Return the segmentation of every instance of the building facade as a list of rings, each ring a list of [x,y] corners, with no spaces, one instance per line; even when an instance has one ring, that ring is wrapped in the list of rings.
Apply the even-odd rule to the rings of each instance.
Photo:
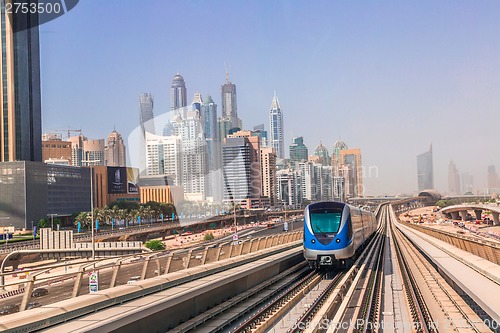
[[[51,214],[59,218],[70,217],[74,213],[85,211],[90,211],[90,173],[89,169],[27,161],[20,161],[16,162],[6,162],[0,163],[0,183],[2,187],[0,194],[0,226],[12,226],[18,229],[30,229],[37,224],[40,219],[46,218]]]
[[[221,100],[222,114],[222,118],[229,120],[231,128],[242,128],[242,121],[238,118],[237,105],[237,100],[236,85],[230,82],[227,77],[226,83],[221,86]]]
[[[460,174],[459,173],[454,162],[450,161],[448,169],[448,190],[449,194],[453,195],[457,195],[461,194]]]
[[[251,171],[250,144],[247,137],[235,137],[231,138],[227,138],[222,146],[223,178],[223,200],[226,202],[233,202],[252,197],[251,196]]]
[[[72,154],[71,147],[71,142],[62,140],[62,135],[58,134],[52,134],[50,135],[44,135],[42,142],[42,161],[55,160],[66,160],[71,165]]]
[[[274,148],[269,147],[261,148],[261,161],[262,191],[262,195],[269,198],[269,202],[271,206],[275,206],[276,202],[277,191],[276,176],[276,154]]]
[[[222,160],[221,141],[219,132],[219,128],[217,120],[217,105],[209,95],[203,103],[201,109],[202,126],[205,137],[207,149],[207,164],[208,169],[207,180],[207,196],[212,197],[214,201],[219,202],[222,200],[222,172],[221,168]]]
[[[180,138],[177,136],[160,136],[149,133],[146,133],[146,175],[151,176],[166,175],[172,179],[172,183],[168,185],[182,186],[182,168],[181,145]]]
[[[0,103],[1,110],[0,125],[0,162],[15,161],[42,161],[41,138],[42,140],[41,124],[40,65],[38,15],[27,15],[6,13],[5,1],[2,1],[0,17],[2,48],[0,55],[1,62],[0,71],[1,76],[0,85],[2,93]]]
[[[285,158],[284,145],[284,136],[283,119],[283,115],[276,93],[273,98],[270,112],[269,116],[270,126],[270,130],[269,145],[274,148],[276,152],[277,158],[283,159]]]
[[[428,151],[423,153],[417,156],[417,170],[418,190],[421,191],[430,189],[434,189],[433,164],[432,143]]]
[[[185,82],[182,76],[178,72],[174,77],[172,82],[171,89],[171,106],[170,110],[172,111],[179,108],[187,106],[187,94]]]
[[[139,96],[140,116],[140,124],[143,136],[144,136],[146,132],[150,133],[155,134],[154,116],[153,111],[154,103],[153,96],[149,93],[144,93]]]
[[[348,177],[345,181],[345,193],[346,197],[350,198],[355,197],[363,197],[363,170],[362,165],[361,152],[359,148],[354,148],[352,149],[345,149],[339,150],[338,159],[339,157],[340,168],[344,170],[343,174]],[[347,174],[345,171],[346,167],[348,170]]]
[[[107,141],[104,149],[104,153],[105,165],[110,166],[126,166],[126,148],[124,144],[122,136],[115,130],[108,135]]]
[[[306,146],[304,145],[303,141],[303,137],[297,137],[293,139],[293,143],[289,146],[290,160],[290,165],[294,168],[296,167],[296,163],[301,162],[307,161],[308,159],[308,150]]]

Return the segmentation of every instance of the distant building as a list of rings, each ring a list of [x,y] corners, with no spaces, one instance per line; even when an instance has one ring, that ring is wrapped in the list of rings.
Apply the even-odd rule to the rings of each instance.
[[[269,198],[270,205],[273,206],[276,204],[277,187],[276,182],[276,154],[273,147],[265,147],[261,149],[261,164],[262,186],[262,195]]]
[[[146,133],[146,172],[147,176],[155,176],[166,175],[173,181],[168,185],[178,186],[182,186],[182,167],[181,144],[179,136],[160,136],[149,133]]]
[[[201,110],[202,127],[205,137],[207,148],[207,165],[208,169],[207,188],[206,192],[207,196],[212,197],[214,201],[218,202],[222,201],[222,171],[221,166],[222,162],[221,139],[219,133],[219,128],[217,120],[217,105],[209,95],[202,105]]]
[[[320,145],[318,145],[314,153],[314,155],[320,157],[321,159],[320,163],[325,166],[330,166],[331,164],[331,158],[327,149],[327,148],[320,143]]]
[[[231,128],[231,122],[229,119],[222,117],[223,118],[218,118],[217,122],[219,139],[221,143],[222,143],[229,133]]]
[[[179,108],[187,106],[187,95],[185,82],[182,76],[178,72],[174,77],[172,82],[171,89],[171,106],[170,110],[172,111]]]
[[[308,150],[306,146],[304,145],[303,141],[303,137],[297,137],[293,139],[293,143],[289,146],[290,158],[290,166],[295,167],[296,162],[303,162],[308,160]]]
[[[449,194],[453,195],[457,195],[461,194],[460,185],[460,176],[455,164],[452,160],[451,160],[449,164],[448,171],[448,190]]]
[[[44,134],[42,138],[42,161],[53,160],[63,160],[67,161],[71,166],[71,159],[72,155],[71,148],[71,142],[62,140],[62,136],[59,134]]]
[[[154,116],[153,111],[154,104],[153,97],[150,93],[144,93],[140,95],[139,107],[140,105],[140,124],[142,131],[142,135],[144,136],[146,132],[150,133],[155,134]]]
[[[173,110],[173,116],[172,123],[174,135],[179,137],[181,146],[182,184],[186,196],[200,200],[204,200],[206,193],[206,184],[208,168],[207,163],[207,147],[202,127],[202,121],[200,113],[193,105]]]
[[[94,207],[100,208],[107,206],[116,201],[127,201],[140,202],[139,177],[139,168],[123,167],[101,166],[94,166],[91,168],[93,175],[93,191],[94,199],[93,201]]]
[[[339,158],[340,168],[348,168],[348,177],[345,181],[345,193],[346,197],[363,197],[363,180],[362,182],[363,173],[361,156],[361,152],[359,148],[355,149],[344,149],[339,151],[338,160]],[[344,175],[346,174],[344,169]]]
[[[236,137],[232,138],[227,138],[223,144],[222,148],[223,176],[223,180],[224,184],[223,189],[223,200],[226,202],[233,202],[238,201],[252,197],[251,180],[251,163],[250,154],[251,146],[247,137]]]
[[[461,178],[461,187],[463,191],[464,194],[469,193],[469,194],[473,194],[475,191],[474,187],[473,176],[468,173],[462,173]]]
[[[122,136],[115,130],[109,134],[107,140],[106,145],[104,149],[105,161],[105,165],[110,166],[126,166],[126,148],[124,144]]]
[[[184,200],[184,195],[182,186],[176,186],[172,185],[172,181],[166,176],[141,176],[139,182],[140,193],[140,197],[141,203],[146,203],[150,201],[153,201],[161,203],[170,203],[176,205],[181,204]],[[168,216],[167,218],[172,218]]]
[[[201,113],[202,110],[201,110],[203,103],[203,99],[201,93],[197,92],[196,92],[193,99],[192,106]]]
[[[487,183],[488,189],[488,194],[493,194],[491,193],[499,192],[498,191],[500,187],[499,182],[499,178],[494,165],[489,165],[491,166],[488,166]]]
[[[0,18],[2,49],[0,56],[1,61],[0,72],[2,76],[0,83],[1,92],[0,97],[1,112],[0,119],[0,162],[15,161],[42,161],[41,138],[42,140],[41,126],[40,58],[39,43],[39,28],[38,15],[25,14],[10,12],[6,12],[6,1],[2,1]]]
[[[262,195],[262,186],[261,163],[260,138],[251,131],[238,131],[226,137],[226,142],[231,139],[236,138],[245,138],[247,139],[245,144],[249,146],[250,179],[250,193],[249,191],[250,198],[260,198]]]
[[[80,134],[80,135],[68,138],[68,142],[72,143],[71,144],[71,162],[73,166],[82,166],[82,160],[84,159],[83,152],[83,142],[88,139],[82,134]]]
[[[418,186],[418,190],[421,191],[429,189],[434,189],[433,164],[432,145],[431,143],[429,151],[423,153],[417,156],[417,166]]]
[[[293,209],[298,209],[302,207],[302,200],[303,200],[301,188],[301,177],[298,171],[291,169],[284,169],[282,170],[278,170],[276,175],[277,179],[277,194],[276,205],[284,205],[288,208]]]
[[[105,143],[104,139],[87,139],[83,141],[83,157],[81,161],[81,166],[104,166],[106,161],[105,156],[104,147],[105,149]]]
[[[242,121],[238,118],[237,105],[237,100],[236,85],[230,82],[227,74],[226,77],[226,83],[221,86],[221,94],[222,118],[228,119],[231,125],[231,128],[235,127],[242,128]]]
[[[277,97],[276,92],[273,98],[270,112],[269,116],[270,124],[270,129],[269,146],[274,148],[276,152],[278,158],[283,159],[285,158],[284,145],[284,135],[283,118],[283,114]]]
[[[254,128],[253,130],[256,135],[260,137],[261,141],[261,147],[268,147],[268,139],[267,132],[264,128],[264,124],[262,124],[260,125],[254,126]]]

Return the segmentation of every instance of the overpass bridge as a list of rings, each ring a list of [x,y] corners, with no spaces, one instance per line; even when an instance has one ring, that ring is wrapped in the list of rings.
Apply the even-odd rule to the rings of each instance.
[[[451,218],[456,220],[460,217],[464,222],[467,217],[468,211],[473,211],[475,215],[477,220],[481,220],[483,211],[490,211],[493,217],[493,221],[494,225],[500,225],[499,218],[500,210],[500,206],[496,205],[486,204],[462,204],[460,205],[455,205],[446,207],[441,209],[442,213]]]

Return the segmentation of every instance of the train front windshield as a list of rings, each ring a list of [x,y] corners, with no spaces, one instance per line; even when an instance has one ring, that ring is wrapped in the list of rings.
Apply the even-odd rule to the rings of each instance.
[[[333,209],[323,208],[321,209],[313,210],[309,212],[309,215],[312,229],[315,234],[320,233],[328,234],[333,233],[337,233],[340,227],[342,215],[342,210],[338,209]]]

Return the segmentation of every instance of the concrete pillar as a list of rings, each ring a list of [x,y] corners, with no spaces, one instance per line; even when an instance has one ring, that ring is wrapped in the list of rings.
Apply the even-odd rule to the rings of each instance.
[[[499,213],[497,212],[492,212],[493,220],[493,224],[496,225],[500,225],[499,220]]]
[[[458,220],[459,218],[459,212],[457,211],[453,211],[455,212],[450,212],[451,216],[453,220]]]
[[[187,256],[185,262],[184,269],[190,268],[189,267],[189,263],[190,263],[193,250],[194,249],[190,249],[187,254]]]
[[[83,269],[77,273],[76,276],[75,283],[73,288],[72,295],[73,298],[78,296],[81,286],[82,278],[83,280],[84,271]]]
[[[248,253],[250,253],[254,251],[254,249],[255,239],[251,239],[250,242],[249,246],[249,250]]]
[[[120,269],[122,264],[121,259],[118,264],[114,266],[113,271],[113,272],[110,284],[110,288],[112,288],[116,286],[117,275],[118,275]]]
[[[145,261],[144,262],[141,274],[141,280],[144,280],[147,272],[147,270],[151,257],[147,257]]]
[[[230,247],[229,248],[229,253],[228,258],[231,258],[233,253],[233,250],[235,246],[234,243],[231,243]]]
[[[26,310],[26,308],[31,298],[31,294],[34,288],[34,277],[32,277],[26,284],[25,290],[24,293],[20,307],[20,311],[22,311]]]
[[[161,273],[161,266],[160,261],[158,257],[158,255],[156,255],[155,258],[156,265],[157,267],[157,272],[159,273],[155,274],[158,276],[161,275],[162,271]]]
[[[467,210],[462,210],[459,212],[461,217],[462,221],[466,221],[467,214]]]
[[[165,269],[165,273],[163,274],[168,274],[169,272],[169,271],[171,264],[173,256],[173,255],[174,254],[170,253],[167,258],[166,266]]]
[[[474,211],[474,212],[476,216],[476,220],[481,220],[482,218],[482,211],[481,209],[477,209],[475,210]]]
[[[207,255],[209,250],[209,246],[205,247],[202,257],[201,261],[201,265],[204,265],[206,263]]]

